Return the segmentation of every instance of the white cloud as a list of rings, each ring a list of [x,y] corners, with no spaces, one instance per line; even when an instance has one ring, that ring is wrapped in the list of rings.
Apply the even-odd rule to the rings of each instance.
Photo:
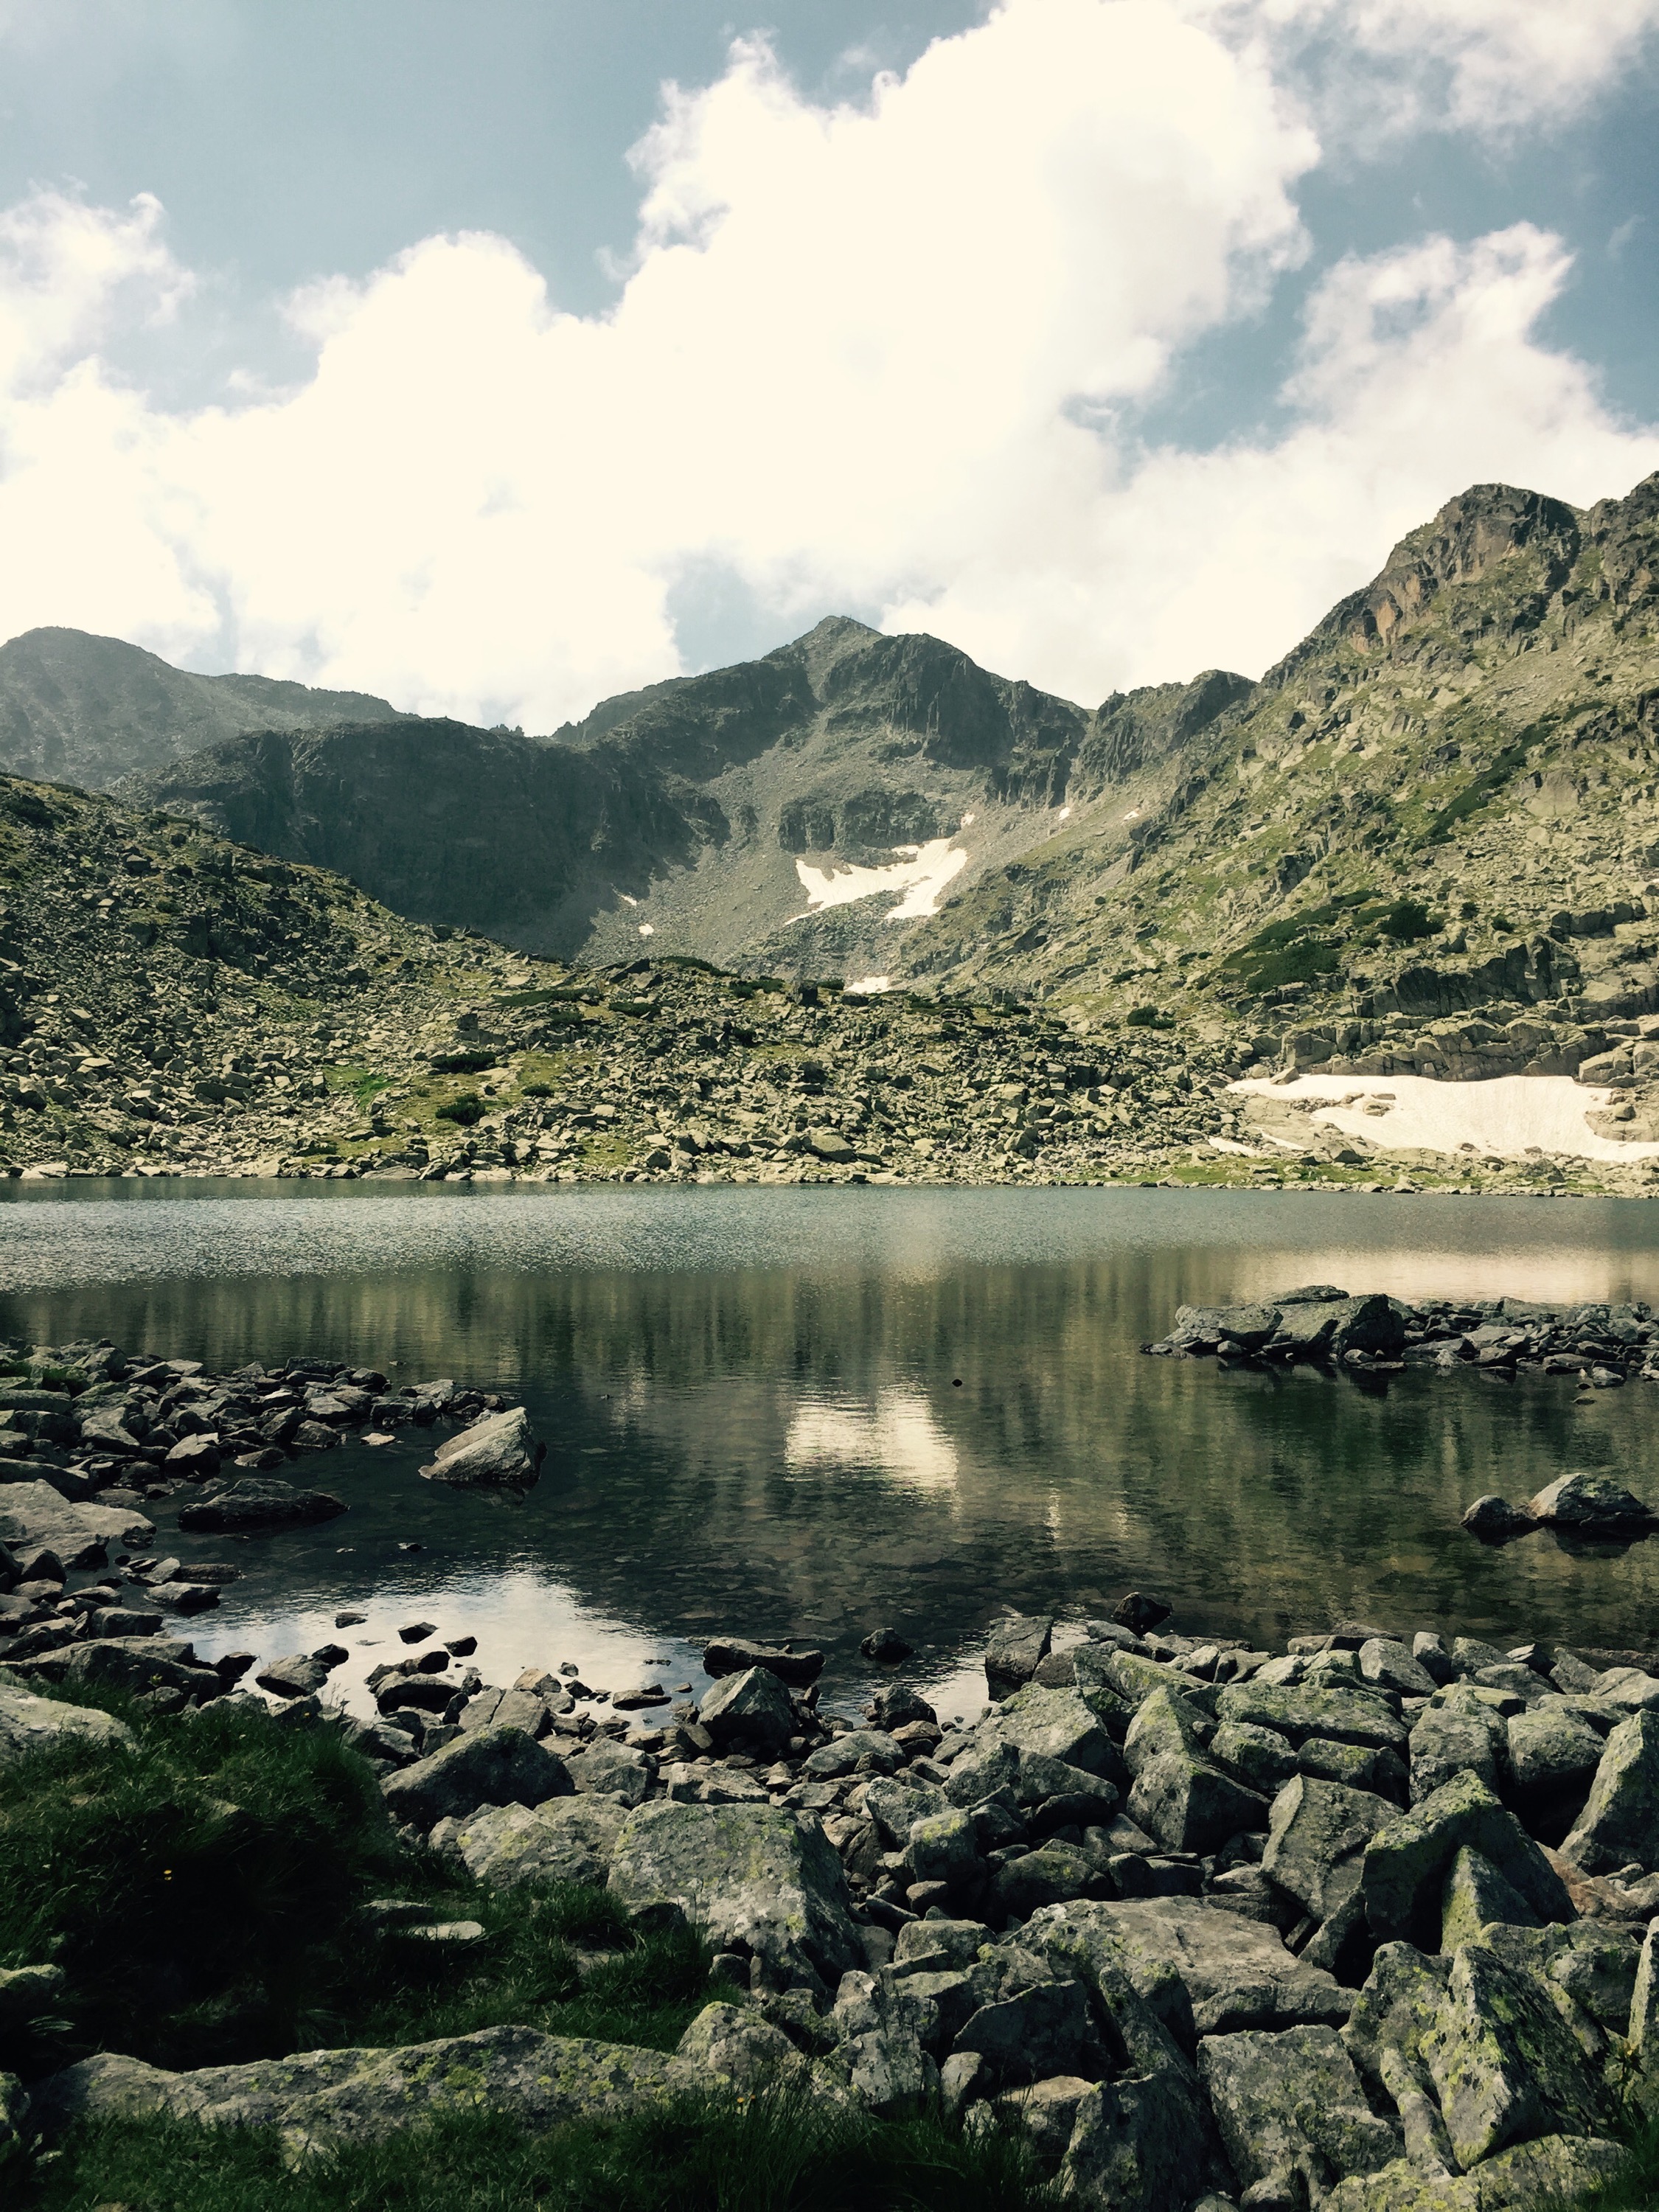
[[[1211,454],[1133,454],[1115,423],[1158,388],[1183,346],[1256,301],[1304,250],[1291,193],[1320,149],[1260,49],[1185,18],[1178,0],[1007,0],[979,27],[935,44],[903,76],[877,79],[865,104],[823,109],[802,99],[758,43],[740,44],[715,85],[666,94],[662,120],[637,151],[642,209],[636,252],[613,310],[591,318],[560,312],[535,270],[503,240],[477,234],[422,240],[362,282],[335,277],[287,303],[316,366],[293,390],[222,408],[173,413],[122,383],[105,358],[125,316],[163,314],[187,278],[166,255],[154,202],[117,212],[40,196],[0,221],[0,633],[55,621],[118,632],[170,654],[378,690],[407,705],[548,728],[600,696],[677,669],[669,594],[688,565],[724,563],[779,620],[835,599],[948,635],[991,665],[1081,697],[1218,661],[1258,668],[1372,567],[1392,538],[1471,480],[1502,474],[1583,499],[1623,487],[1659,459],[1659,446],[1609,420],[1584,369],[1531,335],[1565,273],[1559,245],[1524,228],[1463,246],[1442,240],[1336,270],[1318,287],[1281,436]]]
[[[1320,89],[1320,105],[1351,130],[1430,123],[1500,132],[1522,123],[1564,118],[1627,71],[1659,23],[1659,0],[1187,0],[1193,17],[1304,63]]]

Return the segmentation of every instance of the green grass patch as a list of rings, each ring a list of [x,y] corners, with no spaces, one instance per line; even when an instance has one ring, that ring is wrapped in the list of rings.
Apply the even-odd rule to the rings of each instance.
[[[1048,2212],[1058,2197],[1042,2180],[1024,2136],[1010,2124],[970,2136],[926,2113],[884,2122],[824,2109],[799,2096],[683,2098],[613,2124],[575,2124],[536,2136],[495,2114],[454,2115],[376,2144],[336,2148],[289,2168],[272,2135],[167,2120],[116,2121],[81,2127],[21,2190],[18,2212],[82,2212],[91,2204],[120,2204],[161,2212],[512,2212],[539,2205],[557,2212]]]
[[[0,2037],[0,2066],[31,2077],[99,2049],[117,2049],[164,2066],[188,2068],[321,2047],[409,2044],[508,2022],[670,2051],[708,1996],[709,1948],[685,1928],[635,1934],[605,1893],[554,1883],[486,1890],[453,1863],[398,1844],[374,1775],[331,1725],[286,1726],[260,1707],[222,1703],[171,1717],[77,1685],[75,1699],[115,1711],[136,1731],[133,1747],[68,1746],[29,1756],[0,1772],[0,1965],[56,1962],[68,1976],[62,2018]],[[466,1949],[426,1943],[379,1928],[363,1911],[370,1899],[390,1895],[421,1902],[439,1918],[477,1920],[485,1937]]]
[[[30,2212],[64,2212],[101,2200],[142,2204],[147,2212],[258,2212],[279,2201],[286,2212],[495,2212],[536,2203],[580,2212],[848,2212],[854,2205],[872,2211],[1032,2212],[1054,2200],[1036,2179],[1028,2150],[1008,2131],[976,2142],[926,2120],[872,2123],[833,2118],[778,2100],[678,2100],[658,2112],[609,2125],[568,2126],[538,2139],[492,2115],[459,2116],[376,2145],[337,2150],[289,2172],[270,2138],[246,2131],[210,2131],[177,2122],[115,2123],[82,2130],[25,2202]]]
[[[1502,750],[1491,764],[1431,817],[1423,832],[1422,841],[1425,845],[1446,842],[1455,826],[1484,807],[1524,764],[1534,736],[1530,733]]]
[[[349,1092],[361,1111],[366,1111],[375,1096],[392,1086],[392,1078],[383,1073],[362,1068],[337,1067],[325,1071],[325,1079],[331,1091],[337,1094]]]

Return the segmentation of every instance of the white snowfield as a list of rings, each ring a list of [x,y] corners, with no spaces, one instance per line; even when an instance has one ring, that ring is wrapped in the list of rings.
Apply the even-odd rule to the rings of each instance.
[[[1379,1077],[1304,1073],[1288,1084],[1260,1078],[1235,1081],[1229,1091],[1296,1100],[1328,1100],[1307,1118],[1387,1150],[1423,1149],[1454,1154],[1463,1149],[1508,1158],[1534,1153],[1565,1155],[1598,1161],[1638,1161],[1659,1155],[1659,1143],[1620,1142],[1595,1133],[1588,1127],[1586,1115],[1610,1105],[1617,1093],[1580,1085],[1568,1076],[1511,1076],[1471,1081],[1443,1081],[1414,1075]],[[1387,1107],[1384,1113],[1366,1112],[1366,1105]]]
[[[905,895],[881,920],[890,922],[933,916],[945,889],[968,863],[968,852],[955,848],[952,837],[944,837],[919,845],[895,848],[909,857],[886,867],[866,867],[847,864],[822,871],[797,858],[797,872],[810,902],[805,914],[790,917],[791,921],[879,894],[902,892]]]

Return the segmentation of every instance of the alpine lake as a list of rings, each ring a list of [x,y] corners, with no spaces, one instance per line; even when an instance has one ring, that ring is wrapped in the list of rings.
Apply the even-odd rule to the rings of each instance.
[[[154,1181],[0,1186],[0,1336],[48,1345],[94,1338],[222,1370],[305,1355],[521,1395],[548,1452],[538,1486],[518,1503],[422,1480],[432,1440],[418,1429],[296,1462],[292,1479],[336,1492],[349,1510],[323,1526],[240,1539],[177,1534],[178,1497],[155,1502],[156,1550],[240,1566],[218,1608],[183,1626],[202,1654],[302,1652],[334,1639],[337,1611],[362,1613],[331,1690],[368,1712],[363,1677],[416,1617],[476,1638],[487,1680],[567,1661],[605,1688],[702,1686],[701,1645],[721,1632],[823,1647],[826,1702],[850,1709],[877,1671],[858,1654],[868,1630],[892,1625],[916,1647],[907,1675],[946,1713],[978,1711],[984,1631],[1004,1606],[1079,1623],[1137,1587],[1173,1604],[1172,1628],[1272,1645],[1353,1618],[1391,1627],[1647,1650],[1658,1641],[1659,1542],[1569,1546],[1545,1533],[1492,1550],[1463,1531],[1461,1513],[1482,1492],[1522,1499],[1571,1468],[1606,1468],[1659,1502],[1659,1392],[1646,1383],[1584,1392],[1563,1377],[1273,1372],[1143,1355],[1183,1304],[1243,1303],[1315,1281],[1421,1298],[1659,1301],[1659,1206],[1646,1201],[1376,1198],[1126,1188],[498,1188]]]

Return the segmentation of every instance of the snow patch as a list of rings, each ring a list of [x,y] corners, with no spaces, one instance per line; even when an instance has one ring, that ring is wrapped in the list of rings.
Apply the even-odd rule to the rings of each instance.
[[[892,987],[890,978],[884,975],[870,975],[848,983],[844,987],[843,996],[878,994],[890,991]]]
[[[642,938],[647,938],[655,934],[653,924],[646,923],[638,926],[638,933]]]
[[[1532,1151],[1605,1161],[1637,1161],[1659,1156],[1659,1143],[1620,1142],[1590,1132],[1585,1117],[1613,1103],[1613,1091],[1582,1085],[1567,1076],[1511,1076],[1470,1081],[1442,1081],[1421,1076],[1393,1076],[1368,1082],[1363,1076],[1309,1073],[1287,1085],[1267,1079],[1241,1079],[1229,1085],[1231,1092],[1334,1102],[1318,1108],[1308,1117],[1388,1151],[1420,1149],[1454,1154],[1465,1146],[1500,1158],[1519,1158]],[[1365,1112],[1367,1103],[1387,1107],[1382,1114]]]
[[[908,857],[885,867],[866,867],[847,863],[820,871],[802,859],[795,860],[798,875],[810,902],[805,913],[790,917],[791,921],[874,896],[899,892],[905,894],[881,920],[890,922],[933,916],[945,889],[966,865],[969,855],[947,837],[894,848]]]

